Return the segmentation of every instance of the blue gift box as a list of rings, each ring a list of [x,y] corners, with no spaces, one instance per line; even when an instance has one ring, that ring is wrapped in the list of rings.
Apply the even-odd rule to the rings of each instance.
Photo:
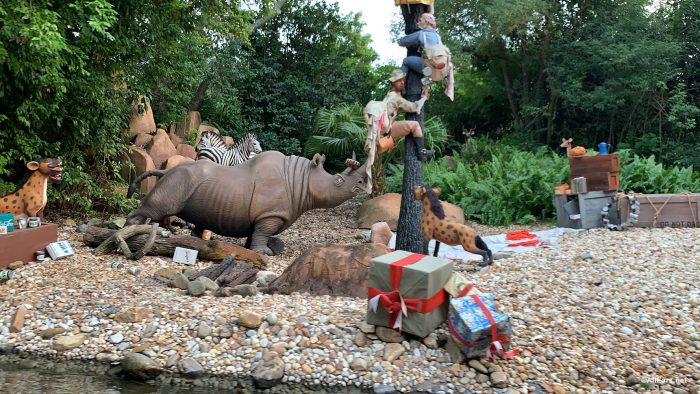
[[[475,358],[485,354],[492,341],[492,324],[472,295],[468,295],[460,298],[453,298],[450,302],[448,317],[451,334],[467,358]],[[496,325],[498,336],[512,336],[512,329],[509,315],[499,312],[494,303],[494,295],[489,293],[481,293],[474,296],[478,297],[490,313]],[[502,346],[509,346],[506,341]]]
[[[12,232],[14,229],[14,216],[13,214],[5,213],[1,213],[0,216],[0,226],[6,226],[7,232]]]

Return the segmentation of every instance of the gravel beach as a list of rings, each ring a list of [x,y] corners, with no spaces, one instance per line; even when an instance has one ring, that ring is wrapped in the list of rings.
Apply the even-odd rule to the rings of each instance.
[[[77,255],[67,259],[28,264],[15,270],[16,278],[0,284],[1,306],[0,344],[19,352],[71,360],[90,360],[114,364],[130,353],[141,353],[167,372],[178,372],[178,381],[203,384],[202,376],[236,377],[249,382],[259,365],[282,359],[284,372],[282,383],[269,390],[282,393],[291,385],[333,391],[351,387],[382,393],[400,392],[599,393],[616,392],[697,393],[700,382],[700,229],[631,229],[622,233],[596,229],[563,235],[558,245],[546,245],[534,251],[507,255],[490,267],[476,271],[474,262],[456,263],[479,286],[494,294],[501,309],[512,317],[515,346],[522,350],[514,359],[455,363],[443,345],[448,334],[445,325],[425,339],[408,338],[396,344],[379,340],[374,327],[365,325],[366,299],[295,294],[218,297],[207,294],[197,298],[155,280],[153,273],[164,267],[183,268],[169,259],[149,256],[131,264],[142,270],[137,276],[109,266],[121,256],[93,256],[74,229],[63,226],[58,239],[69,239]],[[354,199],[336,208],[306,212],[292,227],[279,236],[286,244],[285,253],[270,259],[269,270],[278,274],[305,250],[316,245],[361,243],[361,230],[351,228],[360,199]],[[476,226],[480,234],[495,234],[528,227],[501,228]],[[12,325],[16,314],[24,315],[24,323],[16,330]],[[166,373],[156,380],[173,383]],[[196,268],[209,267],[209,262],[198,262]]]

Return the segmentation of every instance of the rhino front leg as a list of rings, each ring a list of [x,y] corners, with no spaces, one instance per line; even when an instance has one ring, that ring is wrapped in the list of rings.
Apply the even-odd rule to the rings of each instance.
[[[284,223],[282,219],[274,217],[269,217],[261,220],[255,223],[254,231],[252,235],[249,237],[250,249],[258,253],[266,255],[274,255],[274,252],[267,245],[269,238],[274,235],[283,227]]]

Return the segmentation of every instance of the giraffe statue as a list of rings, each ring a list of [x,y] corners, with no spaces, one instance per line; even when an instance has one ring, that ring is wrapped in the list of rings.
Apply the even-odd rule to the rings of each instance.
[[[441,242],[451,246],[461,244],[464,250],[482,256],[483,262],[479,265],[484,266],[493,264],[493,259],[491,251],[486,244],[476,233],[475,229],[446,217],[441,203],[438,198],[441,191],[437,188],[430,189],[424,186],[416,186],[414,189],[414,196],[416,200],[422,200],[423,214],[421,222],[421,227],[426,239],[432,239],[436,240],[435,253],[436,256],[439,248],[439,243]]]

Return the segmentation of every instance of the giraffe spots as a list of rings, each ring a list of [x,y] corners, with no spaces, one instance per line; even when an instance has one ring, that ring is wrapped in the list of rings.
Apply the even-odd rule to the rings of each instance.
[[[448,224],[447,227],[448,231],[450,229],[453,229],[453,225],[452,224]]]
[[[15,200],[12,201],[12,204],[16,204],[17,202],[16,198]]]

